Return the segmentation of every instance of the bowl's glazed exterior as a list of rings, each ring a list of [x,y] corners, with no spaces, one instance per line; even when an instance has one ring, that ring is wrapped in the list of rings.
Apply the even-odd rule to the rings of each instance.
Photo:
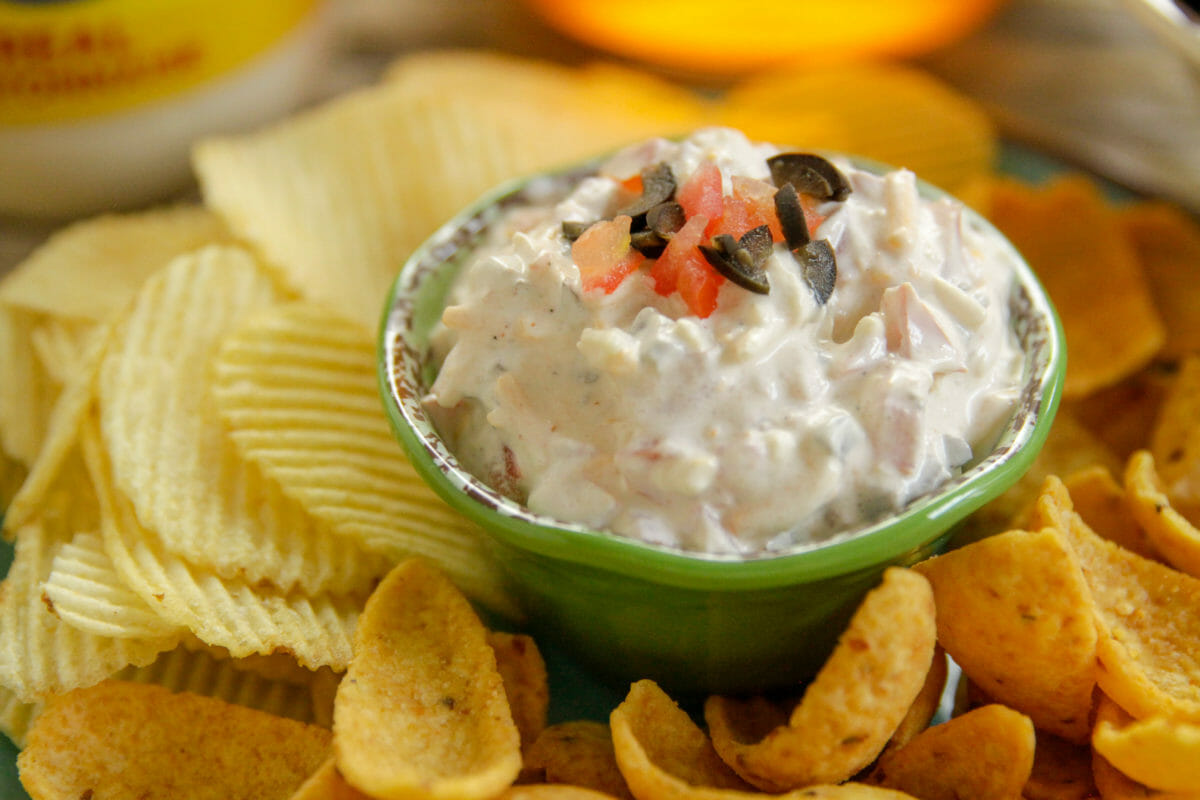
[[[864,593],[876,584],[884,567],[914,563],[943,549],[960,520],[1013,485],[1029,467],[1045,439],[1058,406],[1065,368],[1065,344],[1058,316],[1032,271],[1021,261],[1010,303],[1014,327],[1026,356],[1025,382],[1018,406],[993,451],[933,494],[917,499],[898,514],[837,542],[751,559],[686,554],[535,515],[463,470],[436,432],[421,404],[436,367],[427,361],[427,343],[452,280],[488,226],[508,208],[545,187],[546,179],[571,183],[591,170],[585,168],[517,182],[495,190],[445,225],[411,256],[400,272],[385,307],[379,342],[379,377],[385,408],[398,438],[417,469],[443,499],[486,531],[493,555],[509,577],[534,633],[549,636],[590,668],[619,682],[650,677],[676,693],[745,692],[790,685],[816,673]]]

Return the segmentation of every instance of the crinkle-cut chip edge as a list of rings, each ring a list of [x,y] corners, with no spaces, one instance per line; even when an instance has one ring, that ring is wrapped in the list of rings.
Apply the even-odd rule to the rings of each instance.
[[[171,636],[181,633],[184,629],[167,621],[124,582],[105,550],[102,536],[97,532],[79,532],[59,550],[43,583],[43,591],[47,601],[52,604],[59,619],[77,629],[94,635],[120,639],[132,639]]]
[[[145,283],[118,322],[99,374],[100,423],[116,483],[132,500],[139,516],[158,535],[167,551],[227,578],[266,583],[286,591],[297,588],[309,593],[366,589],[388,568],[387,558],[352,547],[310,517],[253,466],[242,460],[225,432],[211,400],[207,369],[194,368],[212,358],[221,338],[245,315],[281,299],[275,287],[248,251],[234,247],[214,246],[178,257]]]
[[[14,561],[4,582],[0,611],[0,684],[8,688],[23,702],[33,702],[45,696],[92,684],[129,665],[143,665],[151,662],[163,651],[174,647],[180,639],[179,633],[136,639],[113,639],[78,630],[58,619],[44,595],[41,587],[55,556],[70,537],[70,533],[47,530],[40,521],[22,528],[17,538]]]
[[[153,534],[142,528],[127,498],[114,491],[105,454],[94,424],[83,429],[84,452],[101,504],[101,528],[106,550],[127,585],[169,621],[186,628],[206,643],[227,648],[234,657],[284,650],[292,651],[301,665],[314,670],[327,666],[340,673],[351,660],[351,637],[365,596],[353,594],[308,596],[257,589],[243,582],[226,580],[165,553]]]
[[[519,612],[505,588],[502,576],[484,552],[481,532],[450,509],[417,474],[393,436],[379,402],[373,342],[366,331],[330,311],[302,302],[273,306],[253,315],[223,340],[214,363],[214,394],[219,412],[240,455],[257,466],[287,494],[331,530],[395,561],[411,556],[428,557],[474,599],[508,618],[519,618]],[[307,356],[313,350],[320,354],[319,364]]]
[[[214,213],[198,204],[181,204],[134,212],[102,214],[71,223],[55,232],[0,281],[0,305],[27,309],[58,319],[101,321],[116,313],[149,275],[177,255],[214,243],[232,243],[232,236]]]

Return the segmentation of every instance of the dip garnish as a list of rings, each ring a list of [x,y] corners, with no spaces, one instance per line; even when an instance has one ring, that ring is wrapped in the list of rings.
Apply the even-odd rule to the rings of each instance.
[[[673,198],[676,190],[676,183],[671,169],[668,164],[661,162],[652,166],[643,168],[640,173],[643,194],[634,202],[616,213],[630,215],[634,220],[635,227],[639,227],[639,222],[644,223],[646,214],[653,208]]]
[[[655,261],[663,256],[671,239],[692,217],[706,216],[705,234],[714,232],[708,245],[698,240],[694,246],[719,276],[749,291],[765,295],[771,289],[765,266],[772,247],[771,223],[776,223],[819,304],[826,303],[836,282],[836,265],[832,247],[808,248],[813,228],[823,219],[815,209],[820,202],[841,202],[852,192],[848,181],[835,166],[819,155],[799,153],[781,153],[765,160],[776,188],[773,193],[773,216],[738,235],[721,227],[728,224],[726,205],[740,203],[743,216],[757,212],[759,217],[771,214],[735,189],[733,198],[723,196],[721,170],[711,162],[704,162],[682,189],[691,212],[678,200],[681,189],[669,164],[661,161],[642,168],[637,176],[623,182],[627,189],[640,185],[641,195],[609,216],[587,223],[574,220],[562,222],[562,235],[573,244],[592,226],[629,216],[629,246],[650,262],[652,274]],[[632,271],[625,251],[571,248],[586,276],[584,289],[600,288],[609,293]],[[689,307],[697,316],[706,317],[712,310],[710,302],[698,303],[688,300]],[[678,290],[678,284],[655,277],[656,286],[664,296]],[[618,258],[606,267],[604,259],[612,254]],[[763,189],[770,192],[771,184],[763,184]]]
[[[769,292],[770,286],[764,264],[771,251],[772,243],[768,226],[763,225],[746,232],[739,240],[728,234],[719,234],[712,239],[712,245],[698,245],[707,261],[725,277],[737,285],[756,293],[765,294]]]
[[[787,244],[790,249],[795,250],[809,243],[810,235],[807,222],[799,196],[795,187],[792,183],[786,183],[777,190],[774,197],[776,213]]]
[[[818,155],[806,153],[783,153],[767,159],[767,163],[774,182],[778,187],[790,182],[800,193],[813,196],[820,200],[844,201],[851,191],[851,187],[845,177],[832,163]]]
[[[804,279],[811,289],[818,304],[823,305],[828,301],[833,291],[836,280],[837,270],[834,252],[828,240],[822,239],[810,242],[792,253],[798,260]]]

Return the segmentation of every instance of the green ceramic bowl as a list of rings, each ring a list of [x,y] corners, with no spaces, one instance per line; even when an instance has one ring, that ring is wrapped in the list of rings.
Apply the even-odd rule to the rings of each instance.
[[[507,184],[478,201],[435,233],[403,266],[386,304],[379,343],[381,392],[396,435],[418,470],[438,494],[487,533],[492,554],[505,571],[536,635],[548,636],[597,673],[621,682],[650,677],[675,693],[744,692],[795,684],[816,673],[863,594],[875,584],[886,565],[908,565],[940,551],[963,518],[1007,489],[1029,468],[1048,432],[1059,401],[1065,366],[1065,345],[1060,322],[1040,283],[1022,260],[1010,302],[1014,327],[1026,355],[1025,382],[1019,405],[992,451],[934,494],[919,498],[899,513],[836,543],[748,560],[697,555],[635,541],[540,516],[501,495],[464,470],[440,438],[420,403],[436,370],[427,360],[428,334],[438,320],[450,282],[487,229],[505,209],[523,202],[536,185],[543,191],[547,179],[571,185],[590,171],[590,167]]]

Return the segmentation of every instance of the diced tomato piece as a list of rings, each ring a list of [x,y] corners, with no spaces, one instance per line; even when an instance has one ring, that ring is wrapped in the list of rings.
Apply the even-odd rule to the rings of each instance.
[[[708,217],[701,215],[689,218],[680,230],[674,233],[663,252],[651,266],[650,273],[654,283],[655,292],[663,296],[669,296],[677,290],[680,270],[687,253],[695,250],[704,240],[704,232],[708,222]]]
[[[717,272],[698,249],[693,249],[688,255],[680,270],[678,278],[678,291],[693,315],[706,319],[716,308],[720,288],[726,279]]]
[[[611,220],[601,221],[590,226],[572,245],[572,257],[580,271],[584,292],[600,288],[607,294],[612,293],[628,275],[635,271],[644,259],[644,255],[632,248],[630,232],[632,219],[627,215],[621,215]]]
[[[676,192],[676,200],[684,210],[687,217],[702,215],[708,219],[711,230],[705,232],[711,237],[724,213],[724,202],[721,173],[714,161],[704,161],[693,174]]]
[[[709,223],[709,219],[702,214],[690,218],[679,231],[674,234],[662,254],[651,267],[651,276],[654,280],[656,292],[666,297],[677,290],[691,313],[702,318],[710,315],[716,307],[718,291],[725,280],[707,261],[697,246],[707,240],[705,231]]]
[[[731,197],[724,199],[724,214],[720,222],[718,232],[730,234],[735,238],[739,238],[748,231],[762,225],[768,225],[773,241],[783,241],[782,230],[775,210],[774,199],[776,188],[771,184],[765,181],[734,175],[731,180],[733,192]]]

